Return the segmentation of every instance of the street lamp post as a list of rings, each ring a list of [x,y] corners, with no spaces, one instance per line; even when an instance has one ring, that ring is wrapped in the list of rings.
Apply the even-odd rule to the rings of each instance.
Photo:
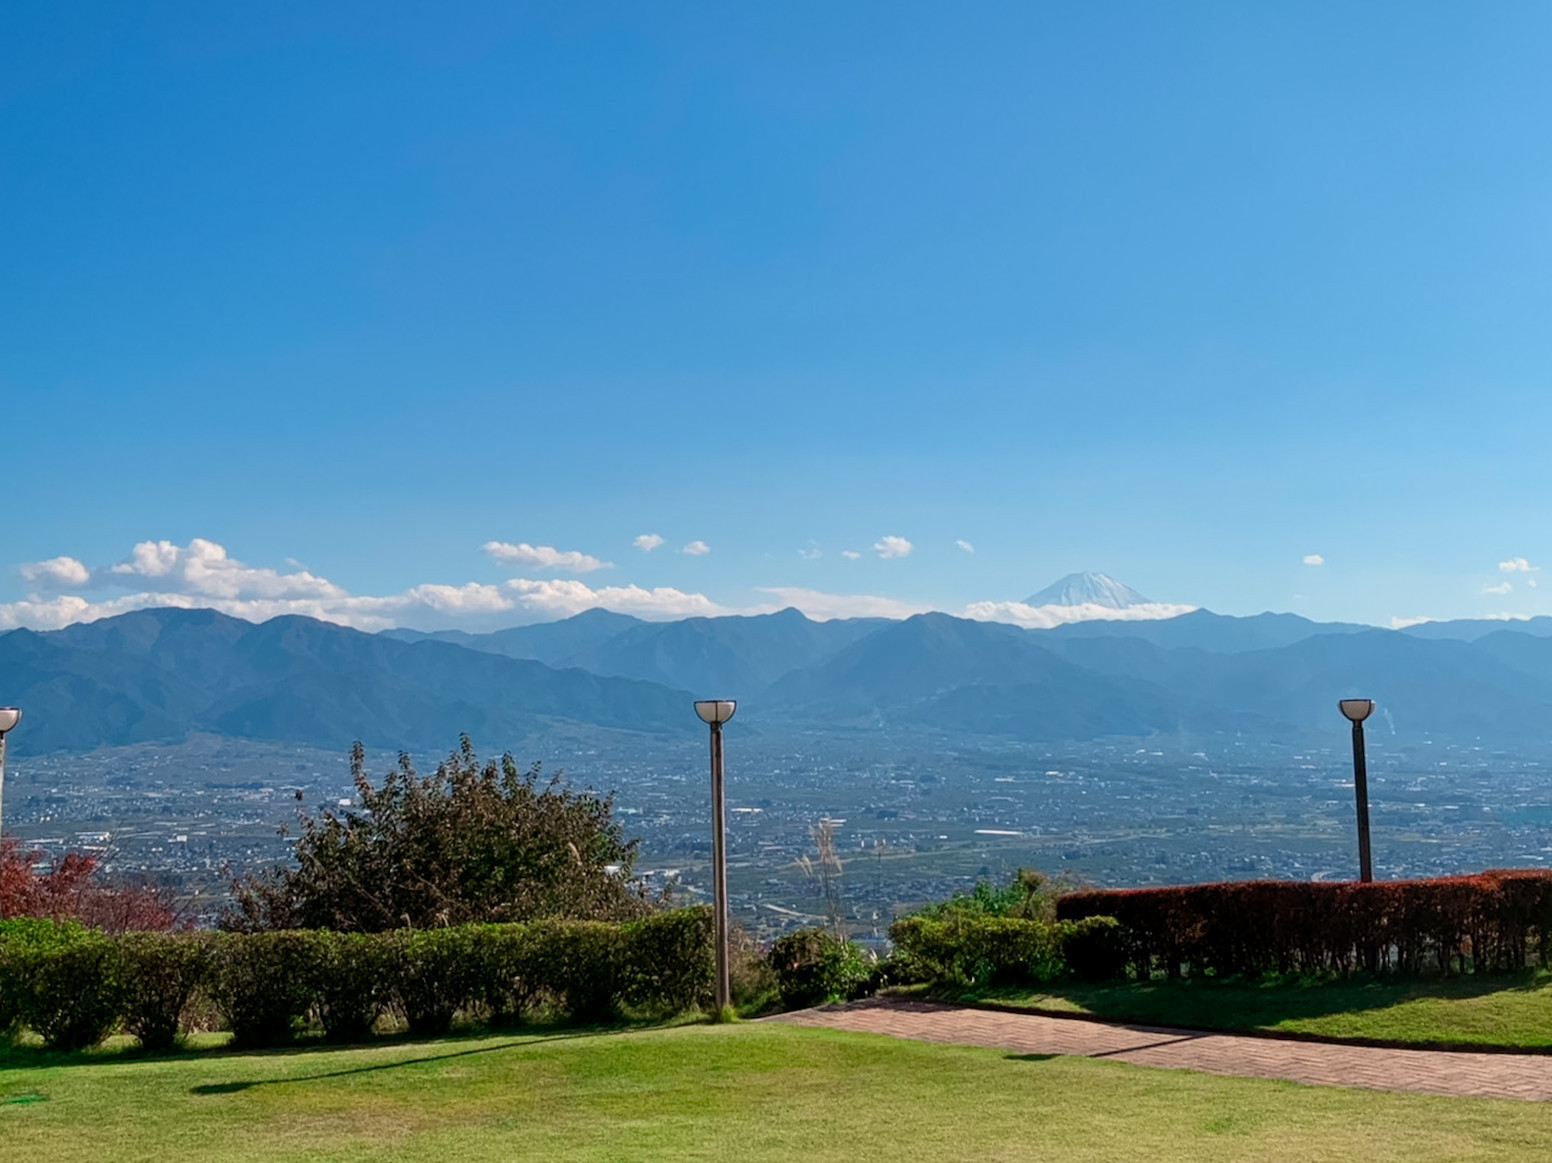
[[[716,968],[715,1003],[719,1017],[731,1005],[726,858],[725,814],[722,725],[733,717],[737,705],[735,700],[701,700],[694,703],[696,713],[710,728],[713,829],[713,863],[714,929]]]
[[[0,837],[3,837],[3,800],[5,765],[5,738],[8,732],[16,726],[20,719],[22,713],[19,709],[12,707],[0,707]]]
[[[1368,801],[1366,763],[1363,722],[1373,711],[1375,701],[1368,699],[1344,699],[1339,701],[1339,710],[1351,722],[1360,872],[1360,882],[1373,882]]]

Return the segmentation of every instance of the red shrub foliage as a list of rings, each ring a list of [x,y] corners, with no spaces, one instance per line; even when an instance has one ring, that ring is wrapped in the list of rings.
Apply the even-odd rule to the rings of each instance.
[[[1218,975],[1276,973],[1342,974],[1386,971],[1505,972],[1552,960],[1552,870],[1492,870],[1477,875],[1368,883],[1253,881],[1142,889],[1082,891],[1059,898],[1057,915],[1066,921],[1099,915],[1114,916],[1124,928],[1131,968],[1141,978],[1160,970],[1171,976],[1206,973]]]
[[[31,917],[78,921],[89,927],[114,933],[132,930],[169,930],[188,927],[171,893],[161,886],[102,875],[94,857],[73,853],[52,860],[40,870],[42,852],[24,850],[15,837],[0,841],[0,920],[18,917]]]

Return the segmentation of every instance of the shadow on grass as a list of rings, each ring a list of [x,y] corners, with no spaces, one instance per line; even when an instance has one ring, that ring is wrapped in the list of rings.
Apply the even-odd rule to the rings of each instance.
[[[1496,995],[1527,995],[1545,991],[1552,1001],[1552,974],[1541,970],[1502,976],[1476,975],[1446,978],[1362,978],[1331,980],[1267,979],[1188,979],[1094,985],[1063,983],[1033,988],[985,989],[959,993],[955,999],[1056,1012],[1076,1008],[1081,1014],[1111,1022],[1228,1030],[1276,1029],[1285,1023],[1370,1014],[1408,1002],[1467,1002]],[[1537,1022],[1534,1001],[1527,997],[1514,1021],[1516,1028],[1504,1032],[1510,1044],[1528,1047],[1552,1045],[1552,1005],[1547,1010],[1550,1019]],[[1404,1039],[1426,1042],[1440,1038],[1427,1028],[1427,1020],[1420,1012]]]
[[[542,1036],[516,1037],[498,1044],[392,1061],[308,1075],[196,1085],[190,1088],[190,1093],[198,1095],[215,1095],[237,1093],[257,1087],[317,1081],[383,1071],[401,1067],[448,1060],[529,1046],[547,1042],[605,1036],[640,1031],[642,1027],[623,1029],[618,1028],[579,1030]],[[336,1049],[376,1048],[379,1043],[368,1043],[350,1047],[332,1047]]]
[[[1049,1053],[1025,1053],[1021,1054],[1009,1054],[1004,1056],[1006,1060],[1013,1061],[1038,1062],[1045,1062],[1055,1060],[1063,1056]]]
[[[51,1050],[38,1045],[0,1046],[0,1073],[6,1070],[200,1061],[233,1057],[290,1057],[369,1049],[381,1049],[428,1042],[453,1043],[498,1038],[519,1039],[502,1043],[507,1046],[532,1042],[608,1035],[667,1028],[694,1018],[665,1022],[628,1021],[594,1026],[539,1025],[502,1028],[475,1025],[458,1029],[433,1039],[403,1030],[376,1035],[362,1042],[331,1042],[306,1032],[289,1042],[267,1047],[239,1047],[227,1042],[217,1045],[182,1045],[169,1051],[146,1051],[126,1038],[114,1038],[118,1045],[104,1045],[78,1051]],[[499,1047],[480,1047],[459,1053],[476,1053]]]

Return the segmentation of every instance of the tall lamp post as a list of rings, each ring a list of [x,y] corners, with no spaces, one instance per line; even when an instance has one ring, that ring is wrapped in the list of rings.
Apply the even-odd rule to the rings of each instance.
[[[16,726],[20,719],[22,713],[19,709],[12,707],[0,707],[0,837],[3,837],[3,800],[5,761],[5,738],[8,732]]]
[[[719,1017],[731,1004],[728,917],[722,726],[733,717],[737,705],[735,700],[701,700],[694,703],[696,713],[710,728],[713,830],[714,922],[716,969],[715,1002]]]
[[[1352,740],[1360,873],[1360,882],[1373,882],[1368,802],[1366,763],[1363,722],[1374,710],[1374,701],[1369,699],[1344,699],[1339,701],[1339,709],[1352,725]]]

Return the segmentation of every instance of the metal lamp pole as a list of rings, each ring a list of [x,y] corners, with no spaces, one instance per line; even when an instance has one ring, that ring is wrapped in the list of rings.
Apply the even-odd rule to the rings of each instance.
[[[694,703],[697,715],[710,726],[712,810],[713,818],[713,872],[715,968],[715,1003],[719,1016],[731,1005],[728,908],[726,869],[725,805],[722,727],[736,712],[735,700],[701,700]]]
[[[20,719],[22,713],[19,709],[12,707],[0,707],[0,837],[3,837],[4,826],[3,803],[5,764],[5,739],[8,732],[16,726]]]
[[[1352,725],[1352,741],[1360,874],[1360,883],[1373,882],[1365,747],[1363,721],[1373,712],[1374,702],[1368,699],[1344,699],[1339,702],[1339,708]]]

